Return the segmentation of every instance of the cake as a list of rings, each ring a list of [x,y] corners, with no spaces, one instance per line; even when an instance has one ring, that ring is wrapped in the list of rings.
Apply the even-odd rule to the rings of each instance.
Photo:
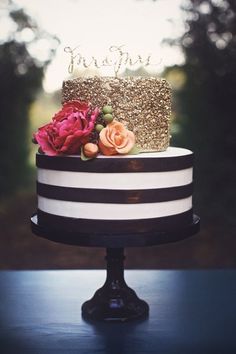
[[[193,183],[193,154],[190,150],[169,146],[170,134],[171,90],[166,80],[154,78],[103,78],[96,77],[68,80],[63,83],[62,94],[63,109],[54,116],[53,122],[41,128],[34,136],[35,141],[41,146],[36,156],[37,174],[38,224],[46,227],[73,232],[109,234],[118,234],[170,231],[190,225],[193,219],[192,203]]]

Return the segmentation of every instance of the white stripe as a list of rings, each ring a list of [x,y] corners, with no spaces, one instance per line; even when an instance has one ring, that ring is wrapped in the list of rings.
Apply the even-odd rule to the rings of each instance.
[[[38,196],[38,205],[39,209],[45,212],[60,216],[88,219],[111,220],[117,220],[144,219],[162,217],[178,214],[190,210],[192,207],[192,197],[172,201],[156,203],[125,204],[97,203],[86,203],[54,200]]]
[[[117,190],[144,189],[166,188],[185,185],[192,182],[193,169],[191,168],[175,171],[161,172],[115,173],[102,173],[80,172],[59,171],[43,169],[38,168],[38,182],[50,185],[65,187],[99,189],[113,189]]]

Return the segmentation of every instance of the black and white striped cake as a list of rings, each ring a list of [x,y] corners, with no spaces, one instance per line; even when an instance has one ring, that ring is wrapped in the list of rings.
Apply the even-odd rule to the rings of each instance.
[[[193,214],[192,207],[193,177],[193,153],[189,150],[173,147],[169,147],[166,151],[153,153],[144,153],[137,155],[124,155],[106,156],[100,155],[95,159],[85,162],[81,160],[79,156],[50,156],[38,153],[36,159],[38,173],[37,182],[38,206],[38,218],[39,224],[64,230],[68,232],[99,233],[117,233],[148,232],[172,230],[192,223]]]

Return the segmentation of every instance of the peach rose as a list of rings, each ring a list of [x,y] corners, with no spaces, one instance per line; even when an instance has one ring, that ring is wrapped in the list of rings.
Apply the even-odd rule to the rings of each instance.
[[[116,121],[113,121],[107,125],[100,133],[99,138],[99,147],[101,152],[105,155],[126,154],[130,152],[133,147],[135,143],[135,138],[134,133],[130,131],[121,123]]]

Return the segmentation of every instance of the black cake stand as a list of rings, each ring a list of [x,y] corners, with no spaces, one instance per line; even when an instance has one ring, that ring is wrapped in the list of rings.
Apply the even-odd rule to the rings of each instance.
[[[200,225],[200,218],[194,214],[192,224],[174,231],[145,233],[127,234],[120,235],[116,234],[81,233],[67,232],[54,228],[44,227],[38,224],[37,214],[34,214],[31,219],[31,224],[32,232],[36,235],[56,242],[73,245],[91,247],[105,247],[107,251],[106,259],[107,263],[107,277],[103,286],[95,292],[93,297],[82,305],[82,315],[85,320],[119,321],[125,321],[144,318],[148,317],[149,307],[147,303],[139,298],[134,291],[126,283],[124,279],[124,247],[139,247],[159,245],[182,240],[191,236],[199,231]]]

